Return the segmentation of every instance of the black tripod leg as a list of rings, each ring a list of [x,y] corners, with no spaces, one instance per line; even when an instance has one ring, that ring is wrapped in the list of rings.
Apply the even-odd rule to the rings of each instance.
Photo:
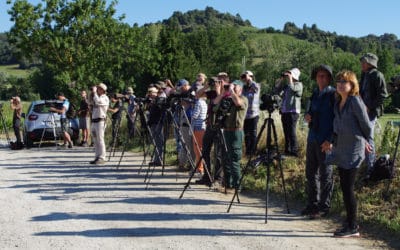
[[[239,187],[240,187],[245,175],[246,175],[249,168],[249,166],[251,166],[252,159],[254,155],[257,150],[257,146],[259,141],[266,126],[268,119],[265,119],[263,124],[257,136],[255,148],[254,152],[251,154],[247,162],[245,167],[242,172],[242,175],[239,182]],[[240,202],[238,194],[239,189],[235,188],[235,192],[229,205],[227,212],[229,213],[235,197],[237,197],[238,203],[240,203]]]
[[[281,160],[281,156],[280,154],[278,155],[279,159],[278,162],[280,171],[280,175],[282,182],[283,187],[284,195],[287,211],[288,215],[290,212],[288,203],[286,187],[285,182],[283,170]]]
[[[270,162],[267,167],[267,171],[266,184],[266,197],[265,214],[265,223],[269,222],[268,221],[268,209],[269,193],[269,189],[270,173]]]
[[[201,161],[203,160],[203,156],[201,154],[201,156],[197,163],[195,168],[193,169],[189,178],[180,196],[179,197],[180,200],[182,198],[184,193],[189,186],[192,179],[197,170],[200,165]],[[205,168],[204,168],[210,179],[211,182],[211,176],[206,166]]]

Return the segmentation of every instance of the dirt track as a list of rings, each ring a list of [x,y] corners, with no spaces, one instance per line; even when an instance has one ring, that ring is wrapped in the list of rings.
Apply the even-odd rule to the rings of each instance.
[[[379,247],[380,243],[365,239],[337,239],[332,237],[332,224],[322,220],[311,221],[297,215],[299,211],[292,211],[288,215],[280,205],[269,204],[269,222],[264,224],[265,201],[254,198],[248,198],[241,194],[241,204],[235,203],[230,213],[226,213],[231,196],[212,191],[205,187],[192,185],[184,194],[183,199],[178,199],[188,178],[188,173],[175,173],[175,167],[167,166],[163,177],[158,167],[150,181],[149,189],[145,190],[144,171],[138,173],[143,156],[127,153],[117,171],[116,167],[120,153],[104,166],[95,166],[87,164],[93,157],[92,149],[75,148],[71,150],[60,150],[53,147],[16,151],[0,148],[0,200],[1,204],[0,229],[0,249],[370,249]]]

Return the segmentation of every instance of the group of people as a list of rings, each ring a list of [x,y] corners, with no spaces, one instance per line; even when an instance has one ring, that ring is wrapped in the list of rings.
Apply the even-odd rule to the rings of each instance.
[[[367,167],[366,178],[369,178],[375,159],[374,134],[374,125],[383,111],[383,101],[388,95],[383,74],[378,71],[378,58],[375,54],[367,53],[360,58],[362,72],[360,82],[353,71],[343,70],[334,75],[331,66],[322,64],[314,68],[310,75],[317,85],[310,98],[310,102],[303,118],[309,125],[306,153],[307,205],[301,214],[313,218],[327,216],[330,210],[333,190],[333,165],[337,166],[340,179],[340,185],[347,216],[344,225],[333,234],[337,237],[354,237],[359,235],[356,212],[357,206],[354,191],[357,170],[364,161]],[[184,134],[185,148],[176,147],[179,153],[179,165],[183,165],[191,155],[195,155],[196,170],[204,175],[196,183],[210,186],[213,181],[222,181],[224,192],[229,193],[239,188],[243,138],[245,147],[243,151],[248,156],[255,154],[257,146],[257,128],[259,116],[260,94],[260,85],[255,82],[253,72],[245,71],[240,76],[240,80],[231,81],[227,73],[221,72],[207,81],[204,74],[198,74],[196,82],[190,85],[185,79],[179,80],[176,88],[169,91],[168,95],[177,91],[184,92],[193,91],[194,99],[193,103],[182,100],[184,114],[188,119],[179,119],[180,132]],[[296,128],[300,115],[303,86],[300,80],[300,70],[294,67],[282,73],[281,77],[276,81],[273,92],[283,98],[279,110],[282,122],[285,141],[284,151],[286,155],[297,157],[299,149],[296,133]],[[155,99],[163,93],[163,88],[151,87],[149,91],[149,97]],[[215,163],[211,164],[210,156],[212,144],[216,145],[217,151]],[[160,124],[162,110],[158,110],[152,124]],[[161,155],[153,159],[154,163],[161,164]],[[222,136],[227,149],[220,146]],[[158,151],[162,154],[162,142]],[[223,119],[220,113],[225,111]],[[228,110],[222,111],[226,105]],[[194,131],[191,135],[189,127]],[[150,109],[150,118],[153,113]]]
[[[355,183],[357,171],[364,160],[367,167],[366,178],[369,178],[375,159],[374,134],[374,126],[378,117],[383,113],[383,101],[388,96],[384,77],[382,73],[378,71],[378,58],[375,54],[367,53],[360,58],[362,72],[360,81],[358,81],[355,73],[347,70],[340,71],[334,78],[330,65],[320,65],[313,70],[312,77],[317,86],[310,99],[310,105],[304,116],[309,125],[306,154],[307,205],[302,214],[315,218],[328,215],[331,204],[333,189],[333,165],[337,165],[346,213],[346,219],[342,227],[334,232],[335,237],[355,237],[359,236],[357,220],[357,203],[354,192]],[[331,86],[332,82],[336,82],[336,86]]]
[[[256,155],[257,145],[257,129],[260,111],[260,84],[256,82],[253,73],[248,70],[242,73],[239,80],[231,80],[227,72],[221,72],[207,80],[205,73],[198,73],[195,83],[190,84],[186,79],[180,79],[175,86],[168,79],[149,86],[146,97],[144,121],[147,126],[155,147],[150,164],[162,165],[164,141],[164,120],[174,125],[174,129],[179,169],[186,169],[189,162],[203,176],[196,183],[211,186],[213,182],[221,184],[219,190],[230,194],[239,189],[241,173],[240,163],[243,151],[246,156]],[[377,118],[383,113],[383,101],[388,96],[384,76],[378,69],[378,57],[370,52],[360,58],[362,73],[359,82],[355,73],[347,70],[342,70],[334,76],[331,66],[320,65],[311,71],[311,78],[317,84],[310,98],[310,104],[305,112],[304,119],[309,125],[306,150],[306,183],[307,205],[301,214],[313,218],[327,215],[330,209],[333,190],[333,164],[338,167],[341,188],[347,216],[344,225],[333,234],[338,237],[346,237],[359,236],[357,220],[357,203],[354,193],[354,188],[357,171],[364,160],[367,167],[366,179],[372,171],[375,159],[374,128]],[[104,140],[107,112],[112,112],[113,127],[122,114],[123,104],[117,95],[111,96],[112,108],[109,98],[106,94],[107,87],[103,82],[92,88],[89,98],[85,91],[80,92],[82,99],[78,113],[82,130],[82,146],[87,145],[89,137],[89,124],[95,149],[95,158],[90,164],[103,164],[106,156],[106,146]],[[297,157],[299,149],[296,133],[296,128],[300,115],[303,86],[300,80],[300,70],[296,67],[283,72],[272,91],[283,99],[279,108],[285,140],[284,151],[286,155]],[[134,122],[138,107],[144,103],[136,103],[132,88],[128,88],[125,98],[128,102],[127,123],[130,136],[134,134],[135,126]],[[54,112],[60,113],[65,143],[72,147],[72,142],[66,130],[65,112],[70,104],[61,92],[57,98],[65,102],[61,108],[52,108]],[[19,97],[11,99],[11,107],[14,111],[14,128],[18,143],[22,143],[19,131],[18,119],[20,119],[22,108]],[[211,165],[211,151],[213,144],[216,151],[216,161]],[[243,139],[246,147],[242,150]],[[112,138],[116,137],[114,128]],[[165,109],[172,110],[169,114]]]

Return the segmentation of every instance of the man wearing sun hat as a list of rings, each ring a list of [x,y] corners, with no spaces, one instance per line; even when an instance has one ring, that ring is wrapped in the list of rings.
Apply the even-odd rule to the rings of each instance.
[[[253,72],[247,70],[241,74],[241,79],[244,83],[243,94],[248,100],[248,107],[244,124],[245,144],[246,148],[245,149],[245,153],[249,156],[254,154],[256,149],[257,139],[257,128],[259,117],[260,93],[260,85],[254,81],[254,77]]]
[[[375,160],[375,147],[373,137],[374,139],[374,127],[378,117],[380,117],[383,113],[383,105],[384,99],[388,96],[386,84],[384,76],[378,69],[378,58],[375,54],[371,53],[365,53],[360,59],[362,74],[361,72],[360,89],[360,95],[363,101],[367,108],[368,113],[372,128],[372,133],[368,142],[372,148],[372,152],[367,152],[365,160],[367,167],[367,178],[369,178],[369,175],[372,171]]]
[[[303,84],[299,80],[300,74],[300,70],[297,68],[293,68],[286,71],[282,74],[281,78],[277,80],[274,92],[278,92],[282,98],[282,104],[280,109],[281,115],[281,119],[284,133],[285,141],[285,154],[298,157],[298,144],[296,132],[297,122],[298,121],[301,109],[301,99],[303,91]]]
[[[104,134],[106,126],[106,122],[107,112],[109,105],[109,99],[107,95],[106,96],[107,86],[103,83],[101,83],[96,86],[92,87],[91,92],[92,90],[92,103],[93,107],[92,112],[92,126],[91,124],[92,132],[92,138],[94,139],[95,155],[95,159],[89,163],[91,164],[104,164],[106,155],[106,147],[104,138]]]
[[[223,122],[224,135],[228,152],[228,153],[225,157],[226,160],[224,165],[225,189],[220,191],[227,193],[232,193],[237,188],[239,188],[240,176],[240,162],[242,155],[243,129],[245,119],[248,106],[248,99],[242,95],[243,87],[243,82],[239,80],[234,80],[229,86],[229,88],[225,88],[221,85],[220,95],[215,98],[214,103],[215,105],[214,109],[217,113],[220,108],[221,102],[231,101],[230,107]]]

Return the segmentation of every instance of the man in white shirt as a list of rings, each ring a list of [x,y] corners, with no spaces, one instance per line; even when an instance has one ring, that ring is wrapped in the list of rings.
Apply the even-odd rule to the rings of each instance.
[[[107,110],[109,106],[109,99],[106,94],[107,86],[103,83],[101,83],[96,86],[92,88],[92,103],[93,107],[92,114],[92,126],[91,124],[92,132],[92,138],[94,139],[95,155],[95,159],[89,163],[91,164],[104,164],[106,155],[106,147],[104,139],[104,135],[106,124]]]

